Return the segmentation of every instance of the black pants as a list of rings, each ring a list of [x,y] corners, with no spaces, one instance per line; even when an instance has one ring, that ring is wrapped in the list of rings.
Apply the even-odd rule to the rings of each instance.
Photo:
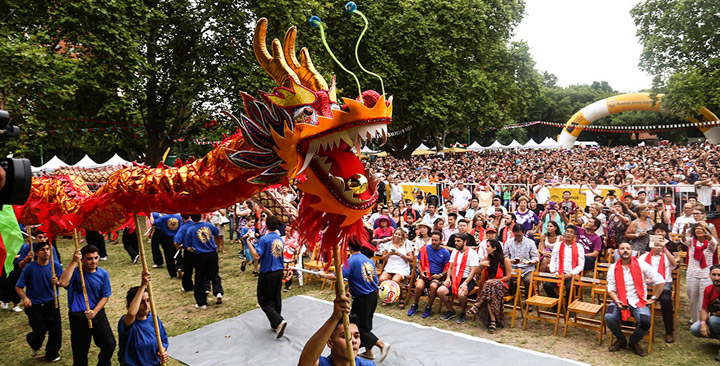
[[[21,302],[21,300],[15,289],[15,285],[20,275],[21,271],[19,268],[15,268],[8,275],[3,271],[4,275],[0,281],[0,301],[17,304]]]
[[[177,269],[182,267],[176,266],[176,261],[175,254],[178,252],[174,245],[174,238],[163,234],[160,234],[161,239],[160,244],[164,253],[167,270],[171,278],[177,277]],[[177,254],[181,262],[182,260],[181,254]],[[153,240],[153,245],[155,242]]]
[[[596,259],[595,257],[590,257],[586,255],[586,256],[583,257],[585,258],[584,265],[584,271],[594,271]]]
[[[182,268],[183,272],[182,279],[182,286],[183,290],[188,291],[192,290],[194,288],[193,283],[193,271],[195,268],[195,253],[189,252],[183,249],[183,261]]]
[[[97,231],[93,231],[87,230],[86,233],[86,240],[87,244],[92,244],[98,248],[98,255],[102,258],[107,257],[107,253],[105,241],[105,237]]]
[[[83,312],[68,312],[71,335],[71,343],[73,355],[73,366],[88,365],[88,354],[91,338],[93,338],[96,346],[100,348],[100,352],[98,358],[97,366],[111,365],[111,360],[115,350],[116,344],[112,328],[110,327],[104,308],[92,319],[93,329],[88,328],[88,320]]]
[[[36,350],[40,349],[45,339],[45,334],[48,333],[48,341],[45,348],[46,354],[45,358],[49,361],[54,359],[59,356],[59,352],[62,340],[62,334],[60,314],[59,309],[54,308],[54,300],[43,304],[33,304],[30,308],[26,308],[25,312],[28,317],[29,323],[32,330],[26,337],[27,342],[32,349]]]
[[[550,297],[558,298],[558,294],[557,292],[558,288],[558,284],[550,282],[544,282],[544,288],[546,293]],[[565,296],[563,302],[563,307],[566,305],[569,298],[571,287],[572,282],[572,278],[566,278],[564,282],[565,290]]]
[[[126,251],[133,261],[139,255],[138,250],[137,234],[134,232],[130,234],[129,229],[125,228],[127,229],[123,229],[122,240],[123,246]]]
[[[153,264],[158,266],[163,265],[163,258],[161,250],[163,238],[165,236],[161,231],[156,229],[153,233],[151,237],[151,249],[153,261]]]
[[[270,322],[271,328],[276,329],[283,320],[284,319],[281,315],[282,305],[281,291],[282,285],[283,270],[267,272],[258,274],[257,291],[258,303]]]
[[[664,290],[661,294],[658,299],[658,301],[661,305],[661,311],[666,334],[674,334],[674,307],[671,290]]]
[[[372,333],[374,313],[377,305],[378,297],[377,290],[365,295],[354,296],[350,313],[355,314],[358,318],[358,328],[360,335],[360,347],[364,347],[369,351],[377,342],[379,338]]]
[[[223,293],[221,281],[219,274],[218,256],[217,252],[210,252],[208,253],[196,253],[195,262],[196,260],[195,273],[194,296],[197,304],[200,306],[207,305],[207,298],[206,289],[209,288],[209,284],[212,283],[212,293],[216,296]]]

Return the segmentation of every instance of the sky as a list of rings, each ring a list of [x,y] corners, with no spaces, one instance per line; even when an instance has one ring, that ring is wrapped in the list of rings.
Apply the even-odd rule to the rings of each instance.
[[[649,88],[652,82],[652,77],[638,68],[642,46],[636,36],[636,28],[629,11],[640,0],[526,0],[526,14],[520,25],[516,28],[513,40],[523,40],[528,43],[538,71],[547,71],[557,76],[559,85],[564,87],[575,84],[590,84],[594,81],[606,80],[613,89],[623,92],[633,92]]]

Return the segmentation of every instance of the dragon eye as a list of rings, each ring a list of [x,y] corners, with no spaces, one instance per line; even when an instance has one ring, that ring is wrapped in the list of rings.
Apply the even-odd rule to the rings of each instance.
[[[308,106],[302,106],[295,109],[293,113],[293,118],[296,123],[300,123],[312,125],[318,125],[318,120],[317,115],[315,111],[312,107]]]
[[[348,180],[346,184],[346,188],[352,191],[356,194],[361,194],[367,191],[368,185],[368,180],[364,175],[360,174],[353,174]]]

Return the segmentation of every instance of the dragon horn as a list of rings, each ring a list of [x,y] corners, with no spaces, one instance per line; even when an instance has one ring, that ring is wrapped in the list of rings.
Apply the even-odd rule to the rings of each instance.
[[[304,85],[315,91],[324,90],[328,90],[328,84],[322,76],[316,69],[313,64],[308,51],[305,47],[301,49],[301,62],[297,61],[295,49],[295,43],[297,31],[297,27],[293,26],[286,32],[283,46],[285,58],[292,69],[298,76],[303,84]]]
[[[300,84],[298,76],[288,65],[283,54],[282,47],[278,39],[274,39],[272,45],[273,51],[272,56],[268,51],[266,46],[267,18],[260,18],[257,23],[253,39],[253,45],[255,56],[259,63],[265,70],[280,86],[288,88],[293,88],[293,80],[296,84]]]

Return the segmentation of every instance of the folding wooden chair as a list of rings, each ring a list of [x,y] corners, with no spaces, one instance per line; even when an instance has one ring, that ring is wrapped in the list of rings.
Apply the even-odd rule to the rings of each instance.
[[[672,292],[671,296],[673,304],[673,322],[674,330],[678,329],[677,328],[677,318],[679,303],[679,288],[680,284],[679,279],[679,269],[675,268],[671,273],[672,279]],[[662,316],[661,304],[657,301],[654,311],[653,316]]]
[[[332,264],[329,268],[325,269],[326,263],[333,263],[332,253],[326,261],[321,260],[318,256],[319,256],[319,244],[316,244],[311,255],[310,260],[304,263],[304,267],[309,270],[313,270],[318,271],[323,270],[328,273],[332,273],[335,272],[335,268]],[[326,279],[321,279],[322,283],[321,290],[325,288],[327,281]],[[306,283],[310,281],[313,276],[307,276]],[[333,287],[334,281],[331,281],[331,288]]]
[[[568,326],[574,326],[599,332],[599,345],[601,345],[603,334],[605,330],[604,315],[606,310],[607,300],[607,291],[603,292],[602,300],[598,303],[594,302],[584,302],[582,298],[583,288],[589,288],[593,289],[607,286],[607,281],[598,279],[582,277],[574,277],[573,280],[570,298],[565,317],[565,323],[563,337],[567,336]],[[571,313],[575,314],[571,321]],[[595,318],[599,316],[600,320]]]
[[[626,334],[632,334],[635,330],[636,325],[637,321],[634,317],[630,317],[626,322],[620,322],[622,332]],[[651,353],[653,340],[654,340],[654,320],[655,316],[651,316],[650,323],[650,327],[647,333],[642,339],[648,341],[648,355]],[[650,305],[650,310],[651,314],[655,314],[655,303]],[[610,342],[612,345],[614,336],[610,331]],[[622,324],[624,323],[634,323],[635,324],[629,325]]]
[[[603,280],[607,280],[607,274],[612,264],[608,263],[603,263],[595,262],[595,269],[593,279]],[[607,297],[607,287],[591,287],[591,297],[592,301],[596,301],[599,296]]]
[[[516,288],[514,292],[503,298],[504,306],[505,310],[505,314],[511,316],[511,323],[510,328],[513,328],[516,316],[517,311],[519,308],[521,316],[523,315],[521,300],[521,292],[522,280],[521,269],[514,269],[513,273],[511,278],[514,278],[516,282]],[[512,304],[508,303],[512,300],[513,302]]]
[[[563,300],[565,293],[565,279],[554,274],[533,272],[530,284],[530,293],[528,298],[525,302],[524,323],[523,329],[526,331],[528,319],[538,320],[553,323],[555,324],[554,335],[557,335],[560,319],[562,312]],[[554,283],[558,284],[559,297],[555,298],[543,296],[537,294],[537,286],[541,283]],[[537,315],[532,315],[529,310],[529,306],[535,306],[537,310]],[[556,307],[556,313],[549,310],[541,311],[540,308],[551,308]],[[550,315],[555,315],[555,318],[541,316],[545,314]]]

